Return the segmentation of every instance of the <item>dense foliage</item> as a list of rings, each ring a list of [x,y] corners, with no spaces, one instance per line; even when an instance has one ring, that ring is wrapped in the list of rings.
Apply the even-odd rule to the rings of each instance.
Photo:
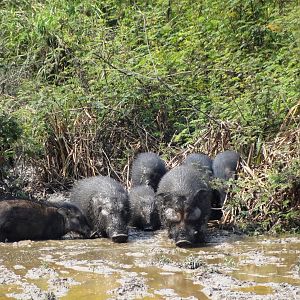
[[[231,204],[233,216],[244,208],[250,213],[259,200],[268,203],[276,195],[286,195],[287,185],[280,180],[262,180],[253,175],[257,171],[265,178],[270,172],[281,178],[292,172],[295,185],[299,189],[299,168],[289,168],[299,160],[299,114],[300,84],[299,75],[300,9],[298,1],[271,0],[267,1],[249,0],[212,1],[170,0],[145,1],[45,0],[3,0],[0,10],[0,62],[1,110],[18,121],[22,129],[22,137],[10,144],[9,149],[20,154],[40,168],[40,180],[48,189],[66,185],[74,179],[99,173],[112,175],[127,183],[131,158],[138,152],[148,150],[160,152],[169,162],[170,167],[178,163],[187,152],[202,150],[213,156],[222,149],[236,149],[244,157],[243,181],[239,183],[234,199],[241,199]],[[291,196],[284,205],[296,212],[299,207],[299,192],[295,192],[297,201]],[[275,146],[272,141],[284,138],[293,138]],[[285,227],[295,227],[298,214]],[[267,216],[268,228],[278,221]],[[277,212],[282,209],[283,203],[269,208]],[[268,194],[262,194],[261,190],[268,190]]]

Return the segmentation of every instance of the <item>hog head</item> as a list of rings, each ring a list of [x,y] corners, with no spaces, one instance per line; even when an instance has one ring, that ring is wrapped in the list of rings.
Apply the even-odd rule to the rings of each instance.
[[[187,247],[192,246],[197,243],[203,242],[205,234],[207,223],[210,215],[212,194],[211,190],[202,189],[197,191],[194,195],[184,195],[160,194],[157,196],[162,204],[161,212],[163,221],[168,230],[169,237],[175,241],[177,247]]]
[[[90,237],[91,231],[91,229],[85,216],[78,207],[70,203],[63,203],[57,210],[58,213],[63,216],[64,222],[64,229],[65,233],[71,232],[72,231],[81,234],[84,238]]]
[[[156,202],[156,198],[155,193],[152,187],[145,185],[139,185],[141,186],[134,187],[130,190],[129,197],[131,209],[131,225],[143,230],[149,231],[158,229],[160,227],[160,223],[158,211]]]
[[[97,217],[96,216],[97,222],[96,227],[101,235],[105,237],[111,238],[113,242],[122,243],[127,241],[128,237],[128,225],[130,214],[128,198],[123,195],[116,197],[109,197],[105,198],[101,197],[100,199],[96,196],[91,199],[94,203],[93,207],[96,211]]]

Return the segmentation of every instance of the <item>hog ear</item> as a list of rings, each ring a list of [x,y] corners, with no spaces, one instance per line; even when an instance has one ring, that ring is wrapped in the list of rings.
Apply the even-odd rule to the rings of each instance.
[[[211,200],[212,194],[211,190],[205,189],[201,189],[197,191],[195,195],[195,199],[202,201],[205,200]]]
[[[61,207],[57,209],[57,212],[62,215],[62,216],[67,217],[70,215],[70,211],[66,208],[65,207]]]
[[[157,194],[156,197],[156,204],[159,205],[165,205],[168,200],[168,195],[164,193],[159,193],[161,194]]]

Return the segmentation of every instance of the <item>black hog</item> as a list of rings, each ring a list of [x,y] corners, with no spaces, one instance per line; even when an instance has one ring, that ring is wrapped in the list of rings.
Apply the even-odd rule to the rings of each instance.
[[[89,222],[95,233],[103,237],[109,237],[115,242],[126,242],[128,238],[128,224],[130,216],[130,208],[128,194],[119,182],[107,176],[97,176],[84,179],[77,182],[72,191],[71,196],[71,202],[79,206],[86,215]]]
[[[223,214],[221,202],[221,195],[219,190],[217,189],[213,189],[213,196],[211,202],[211,212],[209,220],[211,221],[216,220],[221,220],[221,219],[223,216]]]
[[[213,173],[214,177],[226,180],[229,180],[230,178],[235,179],[236,177],[236,172],[240,156],[237,152],[233,151],[227,150],[216,155],[215,159],[214,159],[212,167],[213,169]]]
[[[160,222],[158,210],[156,203],[156,198],[154,190],[150,186],[144,185],[134,187],[130,190],[129,195],[130,204],[131,210],[131,218],[130,225],[137,227],[138,229],[147,230],[156,230],[160,228]]]
[[[72,231],[80,234],[86,237],[90,237],[90,228],[85,217],[79,209],[74,205],[68,203],[64,203],[58,207],[52,206],[46,203],[35,201],[18,199],[12,200],[4,200],[0,201],[0,241],[4,242],[5,241],[11,242],[29,239],[32,240],[58,239],[67,233]]]
[[[240,157],[240,155],[236,152],[227,150],[216,155],[215,159],[213,161],[213,176],[220,179],[224,181],[228,181],[230,179],[236,179],[236,172],[238,165]],[[226,189],[222,187],[221,187],[216,191],[215,196],[216,194],[215,199],[218,199],[216,205],[220,207],[222,207],[224,203],[226,196]]]
[[[189,166],[178,166],[170,171],[161,179],[157,193],[157,199],[162,223],[168,230],[169,237],[175,240],[176,245],[181,247],[190,246],[196,243],[203,242],[205,236],[207,224],[210,216],[211,206],[212,191],[208,182],[199,176],[198,171]]]
[[[191,166],[197,170],[202,178],[209,181],[213,179],[213,172],[212,168],[213,160],[207,155],[203,153],[193,153],[188,155],[182,163],[182,165]],[[222,218],[223,214],[219,203],[220,201],[220,195],[218,191],[217,190],[213,190],[213,196],[211,200],[211,212],[209,220],[219,220]]]
[[[206,179],[210,180],[212,176],[213,173],[212,168],[212,164],[213,162],[211,158],[207,155],[203,153],[192,153],[187,156],[182,163],[184,165],[191,166],[193,167],[200,172],[201,175]]]
[[[133,162],[132,167],[131,179],[132,183],[132,187],[140,185],[148,185],[152,187],[156,191],[160,180],[167,171],[165,163],[157,154],[150,152],[142,153],[137,155]]]

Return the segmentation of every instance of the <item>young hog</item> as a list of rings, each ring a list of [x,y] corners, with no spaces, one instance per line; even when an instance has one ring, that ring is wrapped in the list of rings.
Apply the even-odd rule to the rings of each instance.
[[[157,193],[157,199],[162,223],[168,230],[169,237],[175,240],[176,245],[180,247],[190,246],[199,242],[203,242],[211,209],[211,205],[212,191],[207,181],[200,177],[198,171],[191,167],[187,166],[178,166],[170,171],[161,179]]]
[[[212,168],[212,164],[213,162],[211,158],[207,155],[203,153],[192,153],[187,156],[182,163],[182,165],[191,166],[197,170],[202,174],[205,179],[210,180],[212,176],[213,173]]]
[[[236,171],[240,157],[240,156],[237,152],[228,150],[217,154],[213,162],[212,168],[214,177],[226,180],[228,180],[231,178],[235,179],[236,177]]]
[[[152,187],[156,191],[160,180],[167,171],[165,163],[157,154],[150,152],[142,153],[137,155],[133,162],[132,167],[131,179],[132,183],[132,187],[140,185],[148,185]]]
[[[227,181],[232,178],[232,179],[236,179],[236,170],[238,166],[240,155],[236,152],[227,150],[216,155],[215,159],[213,161],[213,176],[216,178]],[[217,206],[222,207],[224,203],[226,197],[226,193],[225,188],[221,188],[215,193],[216,195],[215,199],[218,199],[218,203]]]
[[[155,193],[152,187],[145,185],[141,185],[132,188],[129,193],[129,197],[131,210],[131,218],[130,225],[131,225],[143,230],[156,230],[160,228],[160,221],[155,197]]]
[[[201,177],[205,180],[209,181],[214,178],[213,177],[213,173],[212,168],[213,160],[207,155],[203,153],[193,153],[188,155],[182,163],[182,165],[190,166],[194,168],[199,171]],[[213,190],[213,196],[211,200],[211,212],[209,220],[219,220],[223,217],[223,213],[219,204],[220,200],[219,192],[217,190]]]
[[[74,187],[71,194],[71,202],[80,207],[87,217],[89,222],[95,233],[101,236],[110,238],[115,242],[126,242],[128,238],[128,224],[130,216],[130,209],[128,197],[128,194],[119,182],[107,176],[95,176],[78,181]]]
[[[0,201],[0,241],[4,242],[6,241],[11,242],[30,239],[32,240],[58,239],[67,233],[71,231],[81,234],[85,237],[90,237],[90,228],[85,217],[79,209],[74,205],[68,203],[64,203],[59,207],[55,207],[45,203],[40,203],[37,201],[17,199],[18,200],[4,200]]]

